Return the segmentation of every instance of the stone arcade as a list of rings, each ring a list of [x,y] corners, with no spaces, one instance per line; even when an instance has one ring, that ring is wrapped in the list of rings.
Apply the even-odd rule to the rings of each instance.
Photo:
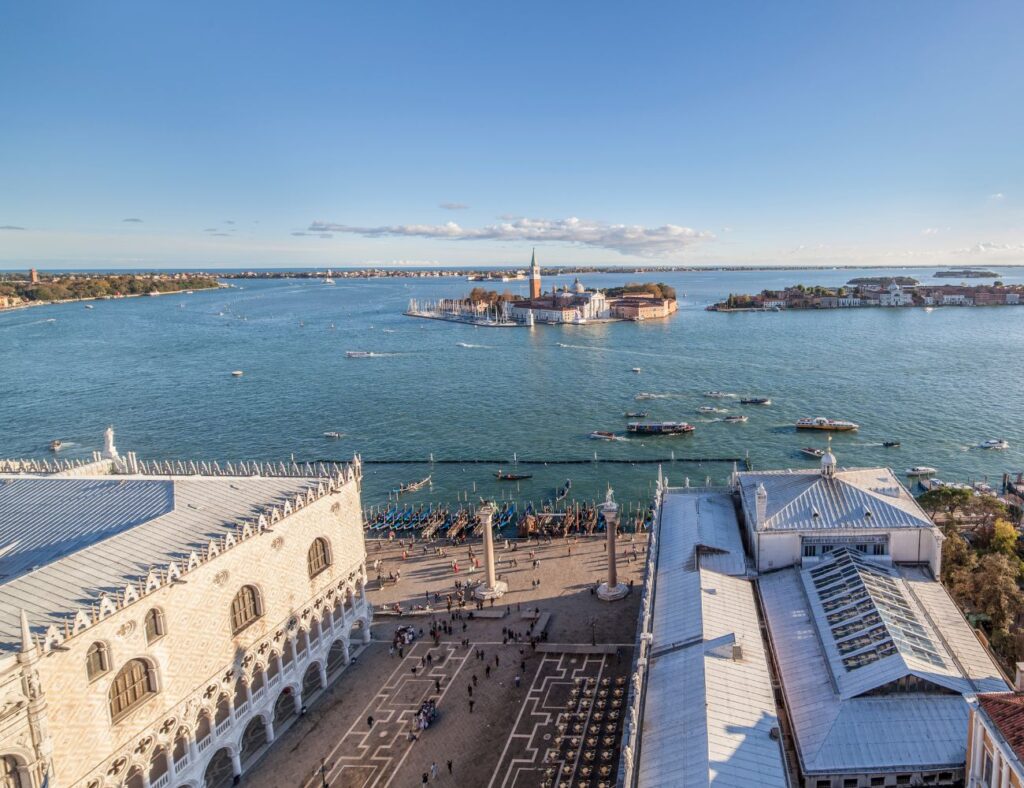
[[[348,465],[142,463],[132,454],[120,457],[108,432],[106,450],[87,462],[0,461],[0,759],[4,788],[82,786],[86,788],[191,788],[227,786],[245,772],[369,641],[372,610],[365,597],[366,559],[361,520],[359,458]]]

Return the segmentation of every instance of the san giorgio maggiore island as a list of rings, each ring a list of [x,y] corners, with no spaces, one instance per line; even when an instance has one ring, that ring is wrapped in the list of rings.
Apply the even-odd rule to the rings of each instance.
[[[674,289],[662,284],[632,284],[609,290],[589,290],[577,278],[572,286],[543,293],[541,271],[534,251],[529,271],[529,297],[518,297],[509,292],[500,294],[475,287],[468,297],[460,299],[442,299],[430,302],[411,299],[405,315],[492,327],[528,327],[537,324],[583,324],[597,322],[638,321],[670,317],[678,308]],[[509,277],[504,277],[493,281],[509,281]],[[473,281],[480,281],[480,277],[472,277]]]

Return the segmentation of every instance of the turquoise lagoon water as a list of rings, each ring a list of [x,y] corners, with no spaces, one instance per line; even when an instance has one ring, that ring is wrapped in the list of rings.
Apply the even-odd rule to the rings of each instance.
[[[105,425],[115,424],[118,446],[146,458],[247,459],[345,459],[359,451],[366,459],[503,458],[566,458],[749,457],[754,467],[811,467],[815,462],[798,454],[800,446],[824,444],[824,437],[793,431],[797,417],[821,415],[857,421],[860,433],[836,435],[832,444],[841,464],[934,465],[949,480],[990,479],[1024,468],[1024,382],[1016,356],[1024,345],[1024,308],[881,309],[719,314],[704,311],[704,306],[729,294],[795,283],[836,284],[877,270],[664,273],[627,278],[666,281],[680,292],[681,312],[667,321],[521,329],[488,329],[403,317],[408,299],[461,295],[471,286],[463,278],[340,280],[334,287],[303,280],[240,281],[234,289],[150,298],[41,307],[0,314],[0,456],[47,456],[47,442],[58,437],[67,445],[61,456],[84,456],[100,446]],[[382,503],[396,485],[432,474],[433,487],[409,497],[413,502],[482,495],[544,500],[569,477],[576,495],[598,499],[610,482],[624,501],[647,497],[658,466],[592,464],[522,467],[535,475],[529,482],[497,484],[492,475],[499,465],[367,466],[365,503]],[[648,409],[652,418],[688,420],[698,427],[693,435],[606,443],[587,439],[590,430],[625,431],[625,410]],[[731,465],[673,463],[663,467],[672,483],[724,481]],[[701,396],[709,388],[773,398],[771,407],[749,407]],[[727,424],[695,412],[710,403],[750,416],[747,424]],[[624,275],[602,274],[582,277],[589,286],[621,285]],[[1010,440],[1009,451],[983,451],[976,444],[992,436]],[[1024,281],[1024,269],[1002,269],[1006,283]],[[346,350],[372,351],[380,357],[348,360]],[[645,402],[634,401],[640,390],[665,396]],[[322,437],[332,429],[346,434],[340,441]],[[901,440],[900,449],[884,449],[882,441]]]

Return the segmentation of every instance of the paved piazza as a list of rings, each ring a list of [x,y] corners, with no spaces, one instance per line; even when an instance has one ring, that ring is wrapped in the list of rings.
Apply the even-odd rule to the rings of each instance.
[[[401,580],[379,589],[372,570],[369,596],[375,607],[374,639],[342,675],[277,742],[256,770],[242,781],[253,788],[316,788],[322,785],[321,767],[331,788],[373,786],[419,786],[436,762],[437,778],[429,778],[432,784],[521,788],[572,778],[572,784],[600,785],[602,773],[614,769],[632,653],[646,538],[619,537],[619,582],[636,582],[637,590],[619,602],[603,602],[590,592],[606,573],[605,539],[598,536],[505,548],[503,540],[496,541],[497,572],[509,585],[509,593],[479,616],[471,600],[461,619],[450,620],[444,596],[454,590],[454,581],[478,580],[484,570],[466,573],[469,546],[445,547],[447,556],[434,555],[441,542],[414,545],[405,560],[398,545],[368,541],[369,564],[380,558],[382,575],[401,571]],[[436,609],[433,619],[452,623],[452,635],[442,635],[438,646],[429,638],[432,613],[392,616],[385,611],[397,602],[407,611],[426,604],[426,591]],[[408,738],[422,701],[436,699],[437,719],[414,742]],[[404,648],[404,656],[388,654],[397,626],[423,628],[425,637]],[[548,638],[534,651],[525,637],[531,622],[526,616],[538,609]],[[523,635],[522,641],[503,643],[503,628]],[[483,562],[480,541],[475,540],[472,551]],[[567,644],[567,650],[545,651],[553,644]],[[459,562],[459,574],[451,572],[452,558]],[[439,606],[433,603],[433,592],[441,594]],[[635,546],[639,556],[627,564]],[[524,661],[519,688],[514,685]],[[531,550],[539,564],[535,570]]]

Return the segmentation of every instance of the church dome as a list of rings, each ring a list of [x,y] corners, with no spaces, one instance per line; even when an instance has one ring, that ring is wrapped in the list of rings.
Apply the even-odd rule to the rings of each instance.
[[[577,277],[574,282],[573,288],[576,293],[581,294],[585,292],[585,288],[584,286]]]

